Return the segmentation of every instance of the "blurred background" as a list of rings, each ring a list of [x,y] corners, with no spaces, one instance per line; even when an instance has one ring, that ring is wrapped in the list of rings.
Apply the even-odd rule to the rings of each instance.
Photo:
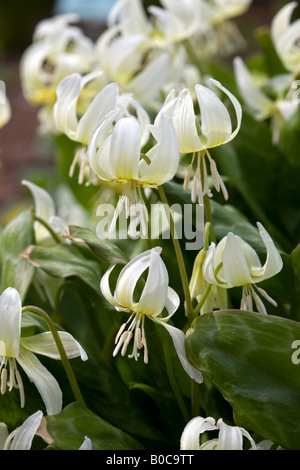
[[[8,124],[0,130],[0,215],[3,207],[12,206],[21,196],[24,190],[20,184],[21,179],[31,174],[31,169],[40,167],[45,171],[50,170],[53,164],[53,158],[51,146],[47,146],[47,141],[38,138],[36,133],[38,109],[27,103],[23,97],[20,85],[19,70],[20,58],[25,50],[31,43],[34,29],[39,21],[58,13],[73,12],[79,13],[82,21],[80,25],[84,31],[91,39],[96,40],[105,28],[107,15],[114,2],[113,0],[25,0],[13,0],[7,1],[1,0],[0,5],[0,79],[6,83],[6,92],[11,105],[12,117]],[[256,49],[254,30],[264,25],[268,26],[275,13],[286,3],[281,0],[253,0],[251,6],[246,15],[239,17],[235,21],[247,41],[249,49]],[[145,8],[150,4],[160,3],[153,1],[145,1]]]

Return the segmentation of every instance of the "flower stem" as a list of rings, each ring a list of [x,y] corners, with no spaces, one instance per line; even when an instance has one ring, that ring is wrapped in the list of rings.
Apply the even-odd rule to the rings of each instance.
[[[48,231],[53,238],[57,243],[62,243],[62,242],[61,238],[57,235],[50,225],[44,220],[38,216],[33,213],[35,212],[32,212],[32,214],[33,220],[38,222],[44,226]]]
[[[160,198],[163,204],[168,217],[173,244],[177,260],[181,278],[185,298],[187,314],[189,325],[193,320],[193,308],[192,301],[189,288],[189,283],[184,261],[179,241],[177,236],[173,217],[171,212],[169,206],[165,193],[162,186],[158,186],[158,190]]]
[[[79,388],[77,381],[70,363],[66,353],[62,342],[54,323],[48,314],[42,309],[38,307],[29,305],[22,308],[22,313],[28,311],[36,313],[42,317],[45,320],[49,327],[57,347],[67,376],[76,401],[84,403],[84,401]]]

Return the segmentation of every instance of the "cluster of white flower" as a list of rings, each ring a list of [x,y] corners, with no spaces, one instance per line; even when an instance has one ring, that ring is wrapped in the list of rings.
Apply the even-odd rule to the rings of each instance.
[[[42,130],[64,134],[80,146],[70,170],[72,176],[76,163],[80,165],[79,183],[88,182],[97,185],[103,181],[120,185],[124,190],[115,211],[114,224],[124,206],[128,216],[131,206],[144,201],[144,188],[157,189],[176,176],[180,179],[179,166],[184,164],[183,156],[191,158],[184,170],[183,185],[185,189],[191,188],[191,200],[203,205],[206,199],[212,197],[214,188],[228,198],[227,190],[209,150],[228,143],[236,137],[242,123],[242,108],[236,97],[217,80],[203,76],[188,54],[198,41],[205,55],[214,53],[226,43],[231,53],[238,33],[229,20],[247,10],[250,0],[161,0],[162,7],[150,7],[147,15],[140,0],[118,0],[109,15],[108,27],[94,44],[78,27],[71,25],[79,19],[74,15],[63,15],[41,22],[36,29],[33,43],[24,54],[21,65],[21,77],[25,97],[33,104],[41,106],[40,121]],[[171,336],[181,364],[190,377],[198,383],[202,383],[202,375],[188,360],[185,349],[185,333],[168,322],[180,305],[179,295],[170,287],[167,269],[161,257],[161,247],[155,247],[138,255],[127,264],[120,273],[113,294],[109,282],[113,266],[102,276],[100,287],[104,297],[119,311],[128,312],[130,318],[121,327],[117,335],[114,353],[125,355],[132,339],[134,346],[129,357],[138,358],[142,349],[145,363],[149,362],[145,329],[145,318],[165,327]],[[263,226],[258,222],[259,233],[266,248],[267,258],[263,266],[255,250],[237,235],[230,233],[217,243],[213,242],[197,256],[190,282],[190,296],[199,302],[198,314],[217,308],[227,308],[227,290],[242,285],[241,310],[254,310],[253,299],[259,313],[268,314],[259,294],[271,302],[277,304],[256,284],[277,274],[282,269],[282,259],[271,238]],[[0,298],[0,316],[1,393],[14,386],[20,388],[21,402],[25,399],[17,368],[17,362],[36,385],[44,400],[49,415],[59,413],[62,405],[61,391],[56,381],[39,362],[34,353],[59,358],[50,334],[44,333],[30,337],[21,337],[20,322],[22,308],[16,291],[10,287]],[[281,78],[277,99],[273,102],[255,85],[242,60],[237,57],[234,62],[237,82],[242,96],[259,120],[274,116],[274,139],[278,135],[279,117],[284,120],[295,111],[295,105],[281,90],[287,90],[294,73],[299,72],[299,22],[289,23],[295,5],[294,1],[281,10],[272,22],[272,36],[276,50],[290,73]],[[243,434],[254,443],[247,432],[238,428],[231,441],[233,431],[222,422],[199,418],[202,427],[191,433],[198,439],[205,423],[205,430],[220,430],[221,437],[210,445],[225,448],[240,448]],[[48,194],[28,181],[24,181],[34,196],[38,215],[62,233],[64,224],[55,215],[53,202]],[[88,359],[80,345],[67,333],[59,333],[70,358],[80,356],[82,360]],[[135,288],[140,278],[148,269],[148,275],[138,302],[134,296]],[[191,449],[187,439],[185,430],[182,440],[182,449]],[[146,206],[140,222],[145,222],[147,215]],[[35,426],[35,432],[42,418],[39,413]],[[167,315],[161,316],[165,308]]]

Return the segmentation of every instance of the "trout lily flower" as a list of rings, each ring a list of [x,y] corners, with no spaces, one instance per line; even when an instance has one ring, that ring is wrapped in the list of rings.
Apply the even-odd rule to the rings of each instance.
[[[199,116],[195,114],[194,105],[190,90],[185,88],[176,96],[175,90],[172,90],[167,97],[161,111],[170,115],[179,140],[180,152],[184,154],[192,154],[192,161],[188,166],[184,183],[184,189],[188,187],[192,175],[194,160],[196,160],[196,168],[193,179],[192,186],[192,200],[194,203],[198,194],[198,202],[203,205],[203,196],[207,194],[210,198],[212,195],[208,182],[208,175],[205,156],[207,157],[210,167],[214,187],[218,191],[222,190],[225,199],[228,198],[227,190],[217,169],[216,163],[212,158],[208,149],[216,147],[230,142],[237,134],[240,128],[242,116],[242,109],[240,104],[236,98],[219,82],[210,78],[210,82],[227,95],[233,105],[236,115],[237,121],[236,128],[232,130],[232,121],[229,113],[225,106],[219,97],[209,88],[200,84],[195,85],[195,89],[200,112]],[[157,114],[156,121],[160,121],[160,113]]]
[[[235,57],[234,62],[234,71],[240,94],[255,119],[259,120],[265,120],[271,117],[271,123],[273,143],[278,143],[281,128],[285,121],[289,119],[295,112],[298,106],[291,98],[284,96],[289,88],[290,86],[290,79],[289,75],[287,76],[276,77],[280,88],[277,93],[279,98],[275,99],[272,99],[258,87],[243,61],[240,57]],[[268,85],[272,86],[271,81]]]
[[[76,154],[70,169],[70,176],[73,176],[74,168],[78,161],[80,162],[79,183],[83,182],[86,170],[89,174],[89,178],[90,182],[97,182],[96,178],[90,170],[86,150],[90,139],[93,132],[102,119],[109,113],[115,110],[119,110],[119,115],[115,114],[115,120],[132,114],[136,115],[143,131],[143,143],[148,140],[149,132],[146,127],[150,124],[150,119],[147,113],[141,105],[129,93],[120,93],[119,86],[115,83],[107,83],[107,80],[103,72],[97,71],[82,76],[77,73],[71,74],[60,82],[56,90],[57,99],[53,109],[54,120],[57,128],[72,140],[82,144],[79,150]]]
[[[33,43],[24,51],[20,63],[20,75],[22,88],[25,99],[31,104],[35,106],[41,106],[38,117],[41,125],[41,129],[48,129],[53,132],[57,132],[52,117],[53,106],[56,99],[56,87],[63,78],[74,72],[83,73],[89,73],[94,62],[94,46],[92,41],[84,35],[80,28],[66,23],[76,18],[69,15],[64,18],[59,17],[59,21],[54,17],[37,25],[34,35]]]
[[[259,233],[266,248],[267,256],[264,265],[262,265],[258,256],[254,249],[240,237],[230,232],[217,244],[211,243],[207,256],[203,264],[203,275],[207,282],[226,289],[235,287],[242,286],[242,291],[241,310],[248,310],[253,311],[253,298],[260,313],[267,313],[266,309],[257,292],[271,303],[276,306],[276,302],[261,288],[255,285],[277,274],[282,268],[283,264],[282,259],[270,236],[261,224],[257,223]]]
[[[64,201],[57,210],[54,200],[46,190],[30,181],[22,179],[21,184],[29,189],[32,195],[34,202],[34,214],[48,225],[58,236],[62,235],[69,224],[77,224],[82,226],[86,221],[86,214],[83,208],[73,199],[73,195],[68,190],[68,188],[59,188],[58,193],[58,199]],[[51,235],[49,231],[42,222],[35,220],[34,225],[35,239],[37,244],[47,242],[51,239]]]
[[[268,440],[264,440],[257,444],[251,436],[248,431],[241,427],[237,426],[231,426],[225,423],[221,417],[218,421],[211,417],[204,418],[202,417],[195,417],[186,425],[181,436],[180,443],[180,450],[244,450],[244,445],[243,438],[247,439],[250,445],[250,450],[269,450],[274,443]],[[208,440],[201,444],[201,434],[210,432],[217,433],[218,437]]]
[[[291,72],[295,73],[296,76],[300,70],[300,47],[299,43],[300,39],[300,18],[291,23],[292,13],[298,5],[298,2],[294,1],[282,7],[272,20],[271,27],[271,36],[276,50],[286,69]]]
[[[23,424],[10,433],[8,431],[7,425],[4,423],[0,423],[0,450],[30,450],[34,436],[39,434],[49,445],[54,441],[51,437],[43,427],[43,421],[44,419],[42,411],[39,410],[30,416],[25,420]]]
[[[115,357],[120,350],[122,356],[124,356],[132,339],[133,339],[133,349],[129,357],[138,359],[143,348],[144,363],[148,363],[148,351],[145,330],[145,320],[149,319],[166,328],[172,338],[174,346],[183,367],[189,376],[198,383],[202,382],[202,374],[190,364],[187,358],[185,350],[185,336],[182,331],[167,323],[178,308],[180,301],[176,292],[168,285],[169,281],[168,273],[165,265],[161,258],[161,247],[156,247],[139,255],[129,262],[121,271],[118,278],[113,295],[109,283],[110,275],[115,266],[114,264],[103,276],[100,283],[100,288],[103,295],[119,312],[129,312],[129,318],[120,328],[115,340],[116,345],[113,353]],[[148,270],[148,275],[143,289],[138,301],[134,296],[135,287],[143,274]],[[168,316],[160,316],[165,309]]]
[[[189,286],[192,299],[196,299],[198,304],[196,308],[197,313],[199,312],[200,314],[210,312],[216,309],[224,309],[228,308],[227,290],[219,286],[208,283],[203,275],[203,266],[207,253],[204,249],[200,250],[195,259]]]
[[[38,354],[55,359],[61,359],[51,332],[44,332],[31,336],[21,336],[22,307],[20,296],[16,289],[9,287],[0,295],[0,390],[1,394],[5,394],[8,387],[9,392],[14,388],[19,388],[21,407],[25,406],[25,397],[23,383],[21,375],[18,369],[18,365],[21,367],[28,377],[36,386],[44,402],[48,415],[58,414],[62,408],[62,393],[58,383],[51,373],[42,364],[36,356]],[[79,357],[83,360],[87,360],[87,356],[85,352],[76,340],[67,332],[60,331],[59,335],[69,358]]]
[[[143,133],[140,125],[136,118],[130,117],[120,118],[114,126],[114,112],[109,119],[104,119],[92,134],[87,151],[90,165],[96,175],[103,180],[126,185],[123,194],[119,201],[113,219],[111,228],[114,228],[117,219],[124,205],[126,210],[126,218],[130,217],[130,211],[136,207],[140,207],[139,219],[144,233],[147,220],[147,211],[141,195],[141,188],[155,188],[172,179],[177,170],[179,162],[179,149],[178,140],[171,119],[166,114],[162,114],[159,126],[153,125],[149,126],[150,132],[157,142],[146,154],[142,153],[143,141]]]

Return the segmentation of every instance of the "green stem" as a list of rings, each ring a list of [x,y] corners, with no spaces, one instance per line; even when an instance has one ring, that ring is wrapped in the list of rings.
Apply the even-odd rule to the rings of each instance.
[[[43,225],[48,231],[53,238],[57,243],[62,243],[62,241],[61,239],[55,232],[47,222],[38,216],[34,214],[34,211],[32,214],[33,219]]]
[[[187,423],[190,419],[190,417],[185,404],[182,396],[177,384],[173,371],[173,366],[170,359],[170,353],[169,348],[167,342],[163,342],[163,345],[166,365],[168,376],[170,383],[172,389],[177,400],[179,406],[181,410],[183,416]]]
[[[179,241],[177,236],[173,217],[171,212],[169,206],[165,193],[162,186],[158,186],[158,190],[161,200],[164,205],[168,218],[170,226],[170,230],[174,248],[180,273],[184,294],[185,298],[187,314],[189,324],[191,324],[193,317],[193,308],[192,301],[189,288],[189,283],[184,261]]]
[[[28,311],[36,313],[42,317],[47,323],[49,327],[57,347],[65,370],[67,376],[76,401],[84,403],[84,401],[79,388],[77,381],[70,363],[58,332],[52,320],[48,314],[42,309],[38,307],[29,305],[22,308],[22,313]]]
[[[206,290],[204,295],[199,303],[198,303],[193,312],[195,317],[197,316],[200,311],[200,310],[204,304],[205,300],[206,300],[209,293],[212,287],[212,283],[211,285],[210,283]]]

